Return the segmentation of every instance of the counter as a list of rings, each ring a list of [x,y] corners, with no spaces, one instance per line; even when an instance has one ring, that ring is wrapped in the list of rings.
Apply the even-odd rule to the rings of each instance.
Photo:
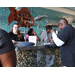
[[[37,64],[37,53],[38,51],[42,51],[44,55],[43,59],[44,61],[42,63],[41,67],[46,67],[46,56],[47,54],[52,56],[53,54],[55,57],[53,63],[51,66],[52,67],[61,67],[62,66],[61,61],[60,52],[60,48],[55,47],[57,48],[54,47],[50,47],[50,45],[43,45],[37,44],[36,46],[22,47],[18,47],[17,45],[15,52],[16,50],[17,62],[17,67],[38,67]]]

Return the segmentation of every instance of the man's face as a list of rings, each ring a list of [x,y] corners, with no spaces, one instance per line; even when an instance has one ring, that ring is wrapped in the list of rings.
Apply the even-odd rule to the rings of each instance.
[[[50,33],[50,29],[47,29],[47,33]]]
[[[67,24],[65,24],[63,20],[60,20],[58,23],[58,27],[61,31]]]
[[[59,21],[58,24],[58,28],[61,30],[66,26],[64,25]]]

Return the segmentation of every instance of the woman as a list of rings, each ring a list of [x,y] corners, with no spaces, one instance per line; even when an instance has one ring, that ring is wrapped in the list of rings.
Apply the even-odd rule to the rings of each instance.
[[[18,31],[19,28],[17,23],[14,23],[12,27],[10,33],[9,31],[9,35],[13,43],[16,43],[16,41],[24,41],[24,38],[22,33],[20,33],[19,29]]]
[[[27,33],[26,38],[29,42],[29,36],[36,36],[36,41],[39,41],[39,37],[37,35],[34,31],[33,28],[30,28],[28,31],[28,35]]]

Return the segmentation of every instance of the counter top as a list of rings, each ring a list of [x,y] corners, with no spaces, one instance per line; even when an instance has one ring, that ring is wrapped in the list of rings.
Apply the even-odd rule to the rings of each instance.
[[[46,44],[45,45],[40,43],[39,43],[35,46],[30,46],[24,47],[18,46],[16,43],[15,46],[20,50],[36,50],[40,49],[53,48],[59,48],[54,45]]]
[[[40,67],[38,65],[38,61],[40,57],[39,55],[39,51],[41,51],[43,54],[44,55],[41,61],[42,63],[41,67],[46,67],[46,55],[49,55],[52,59],[49,59],[52,61],[49,61],[54,63],[50,65],[54,67],[62,66],[61,63],[60,53],[60,49],[59,48],[54,46],[53,44],[53,46],[49,44],[43,44],[39,43],[35,46],[30,46],[22,47],[16,44],[16,46],[15,44],[16,48],[15,51],[16,49],[17,61],[17,67]],[[54,60],[53,61],[53,56],[54,56]]]

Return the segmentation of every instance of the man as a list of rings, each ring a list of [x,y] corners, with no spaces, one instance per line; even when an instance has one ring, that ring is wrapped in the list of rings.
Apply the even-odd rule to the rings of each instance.
[[[44,66],[44,60],[45,62],[44,57],[46,54],[46,67],[50,67],[53,63],[54,59],[54,56],[50,55],[48,51],[47,50],[44,56],[44,53],[41,51],[37,51],[37,63],[38,67],[40,67]],[[43,33],[42,31],[40,38],[41,44],[47,43],[51,43],[52,45],[52,40],[50,31],[52,28],[52,27],[48,25],[47,27],[46,25],[46,29]]]
[[[42,44],[46,43],[50,43],[51,42],[50,37],[51,39],[51,35],[50,31],[52,28],[52,27],[48,25],[47,27],[46,25],[46,30],[41,33],[40,40]]]
[[[75,67],[75,28],[71,27],[73,26],[67,23],[69,22],[64,18],[63,18],[59,20],[58,25],[58,26],[61,31],[59,35],[57,36],[53,30],[51,30],[52,36],[54,41],[57,46],[60,46],[61,60],[63,66],[70,67]]]
[[[0,67],[15,67],[16,65],[16,56],[14,44],[12,42],[7,32],[1,29],[0,30]]]

